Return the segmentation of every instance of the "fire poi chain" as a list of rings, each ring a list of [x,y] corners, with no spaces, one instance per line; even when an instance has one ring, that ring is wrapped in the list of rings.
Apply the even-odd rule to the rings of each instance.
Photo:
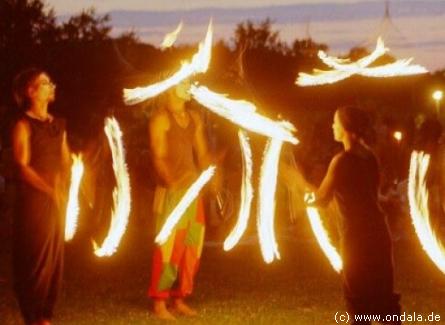
[[[292,124],[286,121],[273,121],[257,113],[254,105],[246,101],[229,99],[224,95],[215,93],[203,86],[193,85],[190,91],[195,100],[214,113],[249,131],[263,135],[269,138],[264,154],[260,182],[257,223],[262,254],[265,261],[269,263],[280,257],[274,231],[274,218],[276,182],[280,152],[283,142],[299,143],[292,134],[295,130]],[[296,83],[301,86],[310,86],[334,83],[356,75],[372,77],[390,77],[420,74],[429,72],[423,67],[418,65],[411,65],[412,58],[397,60],[396,62],[379,66],[371,67],[369,66],[390,50],[385,47],[383,40],[379,37],[375,50],[367,56],[355,62],[348,59],[343,59],[329,56],[321,50],[318,54],[320,60],[332,69],[328,71],[315,70],[313,75],[300,73]],[[127,105],[135,104],[157,95],[196,73],[203,73],[207,71],[211,53],[211,25],[210,23],[205,42],[200,43],[199,50],[192,59],[191,64],[186,64],[175,74],[171,78],[150,86],[128,90],[124,90],[124,98]],[[253,191],[251,183],[252,171],[251,151],[246,134],[241,130],[239,134],[241,150],[243,157],[243,178],[241,192],[241,204],[237,222],[224,243],[224,250],[230,250],[238,243],[247,226],[253,195]],[[340,272],[342,268],[342,260],[335,247],[331,244],[329,237],[316,208],[308,207],[307,211],[312,229],[322,250],[325,254],[336,271]],[[425,248],[430,257],[435,255],[439,268],[444,272],[444,267],[440,259],[445,255],[443,248],[434,235],[429,224],[422,228],[419,221],[413,221],[417,233],[423,232],[429,233],[422,237],[436,239],[433,243],[435,254]],[[176,29],[164,38],[165,47],[172,46],[182,28],[182,21]],[[411,211],[415,205],[414,196],[410,194]],[[157,236],[157,242],[165,239],[165,232]],[[417,211],[411,215],[423,215]],[[166,229],[172,228],[166,222]]]

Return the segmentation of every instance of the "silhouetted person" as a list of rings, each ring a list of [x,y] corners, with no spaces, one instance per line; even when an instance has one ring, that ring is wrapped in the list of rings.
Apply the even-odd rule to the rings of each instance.
[[[393,290],[393,270],[392,245],[386,221],[378,202],[379,179],[380,175],[377,160],[364,142],[364,136],[368,134],[369,122],[364,112],[354,107],[342,107],[336,111],[333,124],[333,131],[335,140],[343,144],[344,150],[335,156],[330,163],[327,173],[320,186],[315,192],[315,200],[312,204],[316,206],[325,206],[330,200],[335,199],[340,211],[340,242],[343,265],[342,275],[344,296],[347,304],[347,308],[353,324],[370,324],[370,321],[354,322],[354,315],[381,315],[382,319],[388,315],[400,315],[399,295],[395,294]],[[401,322],[392,322],[397,325]]]
[[[48,107],[55,99],[55,85],[44,71],[37,69],[30,69],[22,72],[14,79],[14,94],[18,105],[23,111],[14,127],[12,137],[14,158],[18,171],[18,191],[14,224],[13,252],[14,284],[17,299],[26,324],[50,324],[62,276],[64,237],[64,197],[66,197],[66,175],[69,159],[64,120],[55,117],[48,112]]]

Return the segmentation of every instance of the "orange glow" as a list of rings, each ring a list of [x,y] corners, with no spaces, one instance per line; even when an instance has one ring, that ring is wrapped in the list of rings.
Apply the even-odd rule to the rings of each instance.
[[[260,245],[263,257],[266,263],[272,263],[276,257],[279,260],[280,256],[275,236],[274,225],[275,197],[278,169],[278,165],[281,149],[283,142],[289,142],[296,145],[299,141],[294,137],[293,133],[295,129],[291,123],[286,121],[275,121],[257,113],[255,105],[245,100],[234,100],[229,98],[225,95],[216,93],[203,86],[191,85],[190,92],[194,99],[214,113],[230,121],[244,129],[267,137],[268,140],[264,154],[264,159],[261,171],[258,206],[257,226],[259,235]],[[238,223],[233,231],[228,238],[225,244],[225,249],[231,248],[235,245],[245,228],[247,221],[249,211],[242,210]]]
[[[177,38],[183,27],[183,22],[181,21],[178,25],[175,30],[165,35],[165,36],[161,45],[161,49],[165,49],[170,47],[173,46],[177,39]]]
[[[209,66],[211,56],[213,33],[212,21],[210,21],[207,33],[204,41],[200,43],[198,51],[193,57],[191,61],[184,63],[180,69],[169,78],[155,84],[150,85],[146,87],[141,87],[133,89],[124,89],[123,96],[124,94],[124,101],[126,105],[134,105],[156,96],[196,74],[205,73]]]
[[[380,78],[401,76],[405,76],[421,74],[428,73],[428,70],[422,66],[418,65],[413,65],[410,63],[414,60],[411,58],[407,59],[401,59],[396,61],[396,62],[380,66],[367,68],[362,70],[359,74],[368,77],[375,77]]]
[[[403,138],[403,133],[399,131],[395,131],[393,134],[394,139],[398,141],[399,143]]]
[[[339,71],[351,72],[352,73],[357,73],[364,68],[368,66],[374,62],[380,57],[385,54],[389,50],[385,46],[383,41],[379,36],[376,47],[372,53],[365,57],[360,59],[356,62],[351,62],[350,59],[342,59],[328,56],[324,51],[319,51],[318,55],[321,60],[328,66]]]
[[[275,203],[275,197],[277,181],[278,169],[280,154],[283,142],[277,139],[268,139],[264,153],[263,164],[261,170],[258,207],[258,214],[257,225],[260,243],[260,246],[264,261],[267,263],[273,262],[275,258],[280,259],[280,255],[278,249],[278,245],[276,241],[274,227]]]
[[[240,209],[237,222],[234,228],[224,243],[224,250],[227,251],[233,248],[238,243],[246,228],[248,223],[253,197],[253,190],[251,182],[252,176],[252,153],[248,137],[245,132],[240,130],[238,133],[243,155],[243,178],[241,192],[241,198]]]
[[[432,98],[436,101],[441,101],[443,97],[443,92],[441,90],[437,90],[433,92]]]
[[[318,55],[321,61],[332,69],[327,71],[316,69],[313,70],[313,74],[299,73],[296,84],[300,86],[311,86],[327,84],[331,84],[348,78],[354,75],[359,75],[378,78],[389,77],[413,75],[427,73],[427,69],[419,65],[411,65],[413,58],[397,60],[396,62],[374,67],[368,66],[389,51],[385,46],[383,41],[379,36],[375,50],[369,55],[355,62],[351,62],[351,59],[342,59],[328,56],[324,51],[319,51]]]
[[[196,198],[201,190],[209,181],[213,176],[217,167],[211,166],[206,170],[205,170],[195,182],[191,186],[186,192],[178,204],[167,218],[164,224],[159,233],[155,238],[155,242],[160,245],[164,244],[168,239],[172,232],[174,228],[178,223],[186,210],[190,205]]]
[[[343,267],[343,263],[341,257],[336,248],[332,244],[330,239],[328,233],[323,225],[321,218],[318,211],[315,207],[307,207],[306,210],[310,223],[312,230],[320,247],[332,266],[336,272],[340,273]],[[305,202],[308,202],[307,198]]]
[[[418,152],[414,151],[411,156],[411,159],[409,175],[408,194],[410,209],[410,214],[416,233],[423,248],[426,253],[436,266],[445,274],[445,250],[443,245],[438,238],[430,223],[430,219],[428,203],[429,195],[426,183],[426,177],[428,170],[431,157],[423,152]]]
[[[107,118],[105,124],[105,131],[110,147],[112,155],[113,165],[116,181],[116,186],[113,192],[113,208],[110,227],[108,234],[101,247],[96,247],[95,254],[100,257],[106,256],[110,256],[115,253],[120,243],[122,237],[126,230],[127,225],[131,208],[130,181],[126,163],[125,160],[125,152],[122,140],[122,132],[116,119],[112,118]]]
[[[216,93],[203,86],[191,85],[190,92],[194,99],[214,113],[224,118],[245,129],[264,136],[292,143],[297,145],[298,141],[293,134],[295,128],[290,122],[284,121],[275,121],[261,115],[256,112],[256,106],[248,101],[240,100],[233,100],[226,97],[226,95]]]
[[[65,228],[65,240],[69,241],[73,238],[77,228],[78,219],[79,211],[79,198],[78,200],[80,186],[84,171],[84,166],[81,155],[72,155],[71,178],[69,192],[69,196],[66,213]]]

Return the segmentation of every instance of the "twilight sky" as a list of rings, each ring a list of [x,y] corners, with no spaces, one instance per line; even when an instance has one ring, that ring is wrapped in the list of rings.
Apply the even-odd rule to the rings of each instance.
[[[79,11],[83,8],[91,7],[93,6],[102,12],[115,10],[185,10],[194,8],[211,7],[221,7],[225,8],[244,7],[278,5],[288,4],[319,3],[342,3],[365,2],[370,0],[283,0],[244,0],[242,1],[236,0],[151,0],[78,0],[74,1],[58,0],[47,0],[47,3],[55,8],[58,14],[65,14]],[[371,0],[372,1],[380,1],[378,0]]]
[[[372,50],[378,35],[383,37],[392,54],[399,58],[414,57],[416,63],[422,64],[432,71],[445,68],[445,0],[390,0],[391,21],[382,22],[385,8],[385,0],[220,0],[62,0],[46,0],[47,4],[55,9],[58,16],[75,14],[86,8],[95,7],[99,13],[111,13],[112,34],[116,35],[129,30],[135,31],[142,41],[159,46],[164,35],[175,28],[181,19],[185,24],[177,43],[197,43],[202,39],[205,33],[209,18],[213,17],[216,40],[223,39],[230,43],[237,24],[246,20],[261,21],[270,17],[274,23],[273,29],[279,31],[281,39],[291,44],[295,39],[310,37],[314,40],[328,45],[330,54],[339,55],[347,53],[352,46],[365,46]]]

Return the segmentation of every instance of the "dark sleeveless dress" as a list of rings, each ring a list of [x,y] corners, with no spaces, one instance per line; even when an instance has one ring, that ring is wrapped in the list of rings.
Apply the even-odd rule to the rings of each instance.
[[[27,324],[44,319],[48,320],[52,318],[53,310],[62,277],[64,237],[64,229],[63,212],[58,210],[52,198],[45,193],[36,189],[24,181],[19,179],[18,193],[16,205],[16,214],[14,220],[13,257],[14,279],[14,288],[23,317]],[[62,152],[62,144],[65,125],[63,120],[56,118],[51,122],[44,122],[24,116],[29,123],[31,131],[30,142],[30,165],[48,184],[53,185],[57,174],[61,172]]]
[[[348,310],[352,314],[365,314],[396,315],[400,314],[399,296],[393,292],[393,274],[392,245],[385,218],[378,204],[379,173],[377,160],[371,152],[366,152],[362,154],[350,152],[343,152],[339,154],[338,164],[334,170],[334,190],[333,194],[340,211],[340,231],[341,253],[343,261],[343,288]]]

